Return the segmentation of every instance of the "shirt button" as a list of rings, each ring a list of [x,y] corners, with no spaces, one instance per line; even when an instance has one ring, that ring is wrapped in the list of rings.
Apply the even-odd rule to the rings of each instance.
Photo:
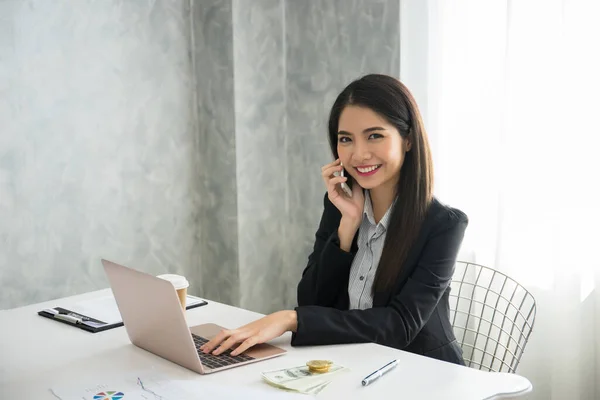
[[[360,279],[362,282],[364,280],[364,276],[360,276],[359,280]]]

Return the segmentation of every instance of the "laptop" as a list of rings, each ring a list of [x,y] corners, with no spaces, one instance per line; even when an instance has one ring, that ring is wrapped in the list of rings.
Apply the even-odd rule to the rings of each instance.
[[[207,374],[275,357],[284,354],[287,350],[268,344],[259,344],[236,356],[231,356],[229,350],[217,356],[201,352],[199,348],[223,329],[222,327],[211,323],[188,327],[184,313],[174,288],[169,281],[102,259],[102,263],[106,273],[125,327],[131,343],[147,351],[200,374]]]

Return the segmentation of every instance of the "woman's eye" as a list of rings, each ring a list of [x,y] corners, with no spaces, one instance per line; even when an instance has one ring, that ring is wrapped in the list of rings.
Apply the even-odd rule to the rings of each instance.
[[[346,143],[350,142],[350,138],[345,136],[341,136],[337,138],[340,143]]]
[[[369,135],[369,139],[376,139],[383,138],[383,135],[376,133],[372,133],[374,134]]]

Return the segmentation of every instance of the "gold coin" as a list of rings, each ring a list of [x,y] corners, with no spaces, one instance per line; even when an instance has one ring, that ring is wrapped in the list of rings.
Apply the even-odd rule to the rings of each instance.
[[[324,360],[312,360],[305,363],[308,367],[310,372],[322,373],[327,372],[332,364],[333,364],[332,361]]]
[[[332,363],[332,361],[326,360],[311,360],[306,363],[307,366],[317,368],[329,367]]]

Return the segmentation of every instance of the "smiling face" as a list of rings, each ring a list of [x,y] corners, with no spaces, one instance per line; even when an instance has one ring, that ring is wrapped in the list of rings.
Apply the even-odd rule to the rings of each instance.
[[[381,116],[368,108],[350,105],[345,107],[340,115],[338,126],[337,150],[339,157],[345,168],[358,184],[365,189],[386,188],[394,190],[400,176],[400,172],[405,158],[405,152],[410,150],[410,142],[402,137],[396,128]]]

